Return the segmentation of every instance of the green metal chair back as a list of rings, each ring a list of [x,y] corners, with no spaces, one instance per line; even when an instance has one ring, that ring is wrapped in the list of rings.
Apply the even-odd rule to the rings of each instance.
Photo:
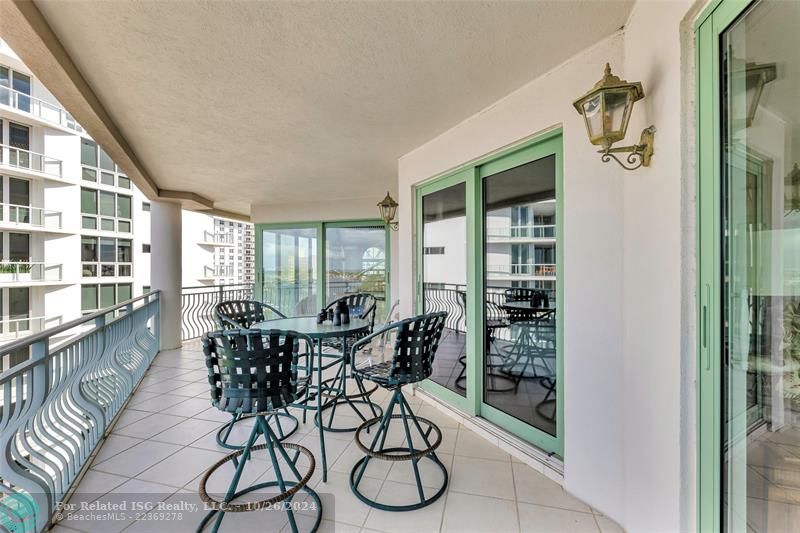
[[[312,339],[298,332],[277,330],[243,330],[212,331],[204,335],[202,341],[213,405],[224,412],[244,414],[258,414],[271,413],[298,400],[298,358],[301,352],[306,353],[313,344]]]
[[[362,345],[371,341],[374,337],[386,334],[389,330],[397,330],[391,360],[359,368],[353,368],[354,372],[385,387],[395,387],[418,382],[428,378],[432,373],[434,359],[442,333],[447,315],[447,312],[438,312],[409,318],[392,324],[356,342],[352,348],[353,358]]]
[[[257,323],[262,322],[271,318],[286,318],[286,316],[270,305],[255,301],[243,300],[235,300],[231,301],[224,301],[217,305],[215,309],[215,317],[220,328],[225,329],[248,329]]]

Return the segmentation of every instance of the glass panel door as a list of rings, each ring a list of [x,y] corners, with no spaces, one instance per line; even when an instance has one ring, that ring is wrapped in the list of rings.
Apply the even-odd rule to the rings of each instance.
[[[262,229],[261,236],[260,278],[261,300],[274,306],[288,316],[311,315],[318,311],[317,276],[317,249],[318,229],[314,227],[278,229]]]
[[[421,272],[421,293],[420,304],[424,313],[444,311],[448,313],[444,330],[434,362],[431,380],[451,393],[466,398],[470,368],[467,359],[467,265],[467,183],[463,181],[431,192],[422,191],[420,206],[421,226]]]
[[[557,433],[557,386],[558,380],[556,322],[556,236],[545,236],[543,228],[555,226],[556,212],[556,155],[550,155],[483,178],[485,274],[484,289],[483,402],[525,424],[555,437]]]
[[[9,315],[12,325],[11,332],[24,331],[28,331],[31,327],[30,320],[21,320],[30,318],[30,291],[28,287],[15,288],[9,288]]]
[[[28,76],[15,71],[13,71],[13,77],[12,88],[17,91],[17,108],[26,112],[30,112],[31,108],[29,95],[31,94],[31,78]]]
[[[386,304],[387,292],[387,254],[386,245],[387,235],[385,226],[349,226],[325,225],[325,240],[326,304],[343,295],[355,293],[370,293],[377,299],[376,323],[380,324],[388,311]]]
[[[26,126],[13,123],[9,123],[9,144],[12,148],[10,151],[10,164],[24,168],[31,168],[30,153],[30,129]]]
[[[10,222],[31,224],[30,211],[30,181],[11,177],[8,179],[9,195],[9,202]]]
[[[797,530],[800,519],[800,174],[800,116],[796,102],[800,84],[800,41],[796,29],[800,21],[800,3],[766,0],[753,6],[720,35],[722,122],[721,126],[722,180],[722,277],[721,372],[722,414],[721,486],[722,524],[726,531],[757,532]]]

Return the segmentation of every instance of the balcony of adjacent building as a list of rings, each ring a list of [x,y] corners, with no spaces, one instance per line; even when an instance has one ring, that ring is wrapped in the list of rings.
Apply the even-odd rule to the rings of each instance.
[[[0,171],[7,172],[26,178],[42,178],[59,182],[65,183],[62,160],[23,148],[6,144],[0,144]]]
[[[7,203],[0,203],[0,230],[19,230],[29,232],[35,232],[56,233],[61,234],[66,233],[63,227],[63,212],[44,208],[32,205],[19,205]]]
[[[61,324],[62,319],[61,316],[31,316],[27,313],[23,313],[9,316],[0,316],[0,352],[2,352],[2,346],[11,342],[45,331],[50,328],[56,327]],[[7,369],[14,362],[10,359],[0,364],[0,371]]]
[[[556,264],[516,264],[506,263],[496,264],[488,263],[486,267],[486,273],[487,279],[496,281],[529,279],[530,280],[554,280],[556,277]]]
[[[29,93],[4,86],[0,83],[0,110],[10,119],[39,125],[47,127],[53,127],[69,133],[83,133],[83,129],[72,116],[62,107],[33,96]],[[0,74],[2,74],[4,67],[0,67]]]
[[[543,242],[555,242],[556,238],[556,226],[553,224],[535,224],[517,225],[491,224],[487,224],[487,238],[489,243],[510,243],[515,244]]]
[[[230,279],[234,277],[234,269],[233,265],[207,265],[203,267],[202,272],[197,279],[203,282],[218,282],[225,279]]]
[[[0,287],[41,286],[48,286],[61,285],[67,283],[63,276],[63,264],[59,263],[50,263],[35,261],[19,260],[21,261],[0,261]]]
[[[234,236],[232,232],[218,232],[204,231],[202,236],[198,243],[203,246],[214,247],[233,247],[235,244]]]

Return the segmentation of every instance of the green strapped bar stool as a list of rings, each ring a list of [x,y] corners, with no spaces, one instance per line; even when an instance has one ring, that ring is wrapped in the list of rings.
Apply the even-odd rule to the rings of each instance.
[[[330,411],[324,415],[328,418],[327,423],[322,422],[323,413],[318,413],[316,421],[323,430],[333,432],[348,432],[355,431],[358,427],[334,427],[334,418],[338,406],[347,404],[363,422],[371,418],[379,416],[383,413],[382,408],[371,400],[371,396],[378,389],[377,384],[368,389],[363,382],[362,376],[349,374],[350,362],[350,351],[343,347],[341,341],[337,339],[330,339],[323,342],[323,346],[339,353],[326,353],[322,355],[334,359],[333,362],[323,365],[323,371],[329,368],[338,366],[333,377],[325,380],[322,384],[322,395],[330,399],[325,409]],[[344,301],[348,306],[350,316],[360,318],[368,321],[370,325],[368,331],[355,336],[349,340],[350,344],[372,333],[374,329],[377,306],[376,298],[372,294],[366,293],[356,293],[342,296],[327,305],[326,310],[334,308],[340,301]],[[357,391],[350,392],[346,391],[348,377],[353,378]],[[362,413],[362,408],[366,413]]]
[[[352,374],[371,381],[393,393],[384,415],[364,422],[358,429],[355,436],[356,445],[365,455],[351,468],[350,485],[353,492],[361,501],[375,508],[390,511],[408,511],[424,507],[434,502],[445,492],[448,482],[448,474],[446,468],[437,457],[435,451],[442,442],[442,431],[430,420],[416,416],[403,394],[402,387],[428,378],[432,372],[433,362],[443,330],[447,313],[439,312],[410,318],[391,324],[354,344],[351,353]],[[368,498],[358,488],[369,462],[373,459],[391,461],[410,461],[414,474],[419,500],[405,505],[391,505]],[[355,364],[356,352],[373,339],[391,333],[396,333],[391,359],[378,362],[372,356],[370,363],[360,367]],[[429,459],[440,468],[443,475],[442,486],[432,495],[426,496],[421,479],[418,463],[424,458]],[[386,440],[392,420],[401,420],[406,444],[402,446],[386,446]],[[362,432],[375,425],[379,425],[368,447],[361,440]],[[400,414],[393,414],[396,407]],[[411,435],[416,435],[416,442]]]
[[[220,328],[224,330],[233,329],[248,329],[254,324],[273,318],[287,318],[282,313],[271,305],[255,301],[241,300],[219,302],[215,309],[215,318]],[[299,428],[299,420],[289,412],[285,406],[282,411],[269,416],[268,421],[273,427],[279,438],[283,440],[294,434]],[[252,419],[254,415],[245,415],[233,413],[231,420],[223,425],[216,433],[216,442],[221,447],[232,450],[241,449],[245,444],[230,444],[228,440],[236,424],[243,420]]]
[[[202,339],[213,405],[222,411],[242,415],[252,415],[255,419],[249,438],[242,448],[231,453],[210,467],[199,482],[199,497],[211,510],[196,529],[201,532],[216,516],[212,531],[217,532],[226,513],[270,509],[276,504],[282,504],[287,513],[292,532],[297,533],[297,524],[290,504],[296,493],[302,490],[312,499],[319,511],[311,531],[316,531],[321,521],[322,509],[319,497],[307,484],[315,469],[315,459],[310,450],[297,444],[281,442],[267,421],[267,417],[290,405],[306,393],[310,377],[298,380],[298,359],[300,354],[313,350],[313,339],[297,332],[276,330],[250,330],[242,329],[207,333]],[[275,479],[250,486],[239,490],[238,485],[243,472],[254,453],[266,449]],[[229,462],[235,465],[235,472],[223,499],[215,499],[208,494],[206,485],[211,475]],[[267,487],[277,487],[281,492],[259,501],[234,502],[242,496]],[[308,461],[308,468],[304,475],[299,472],[297,462],[302,454]],[[281,457],[295,479],[286,479],[279,462]],[[294,457],[290,458],[287,449],[294,450]],[[255,444],[261,436],[264,440],[264,444]]]

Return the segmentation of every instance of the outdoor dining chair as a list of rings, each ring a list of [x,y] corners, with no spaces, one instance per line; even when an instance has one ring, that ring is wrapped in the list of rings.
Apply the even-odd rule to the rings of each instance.
[[[211,466],[202,477],[198,490],[200,498],[210,510],[198,527],[198,531],[202,530],[215,518],[212,531],[217,532],[226,513],[233,513],[273,508],[280,503],[287,514],[292,533],[297,533],[298,529],[291,502],[296,492],[303,490],[313,501],[317,516],[311,531],[316,531],[321,521],[322,505],[316,492],[307,485],[315,469],[315,458],[310,450],[298,444],[282,442],[267,422],[267,417],[274,415],[306,394],[310,378],[298,379],[298,359],[300,354],[313,352],[313,339],[297,332],[274,330],[250,330],[241,329],[207,333],[202,340],[213,405],[223,412],[252,415],[255,419],[250,435],[242,449],[234,451]],[[270,462],[273,479],[239,489],[239,482],[248,463],[252,461],[255,453],[263,451]],[[210,477],[230,461],[235,465],[235,470],[224,498],[219,499],[208,494],[207,485]],[[278,488],[279,493],[267,491],[268,497],[255,501],[250,498],[239,504],[235,500],[256,491],[261,495],[269,488]],[[301,455],[307,459],[307,471],[302,475],[298,469],[298,461]],[[287,467],[294,479],[289,479],[284,475]],[[288,456],[287,449],[295,452],[293,457]],[[264,444],[256,444],[263,436]]]
[[[447,313],[440,312],[413,317],[394,323],[356,342],[351,348],[351,371],[353,375],[372,382],[392,392],[391,398],[383,415],[364,422],[356,431],[355,440],[357,446],[365,455],[353,466],[350,476],[350,485],[353,492],[361,501],[372,507],[389,511],[408,511],[424,507],[434,502],[445,492],[448,482],[448,474],[446,468],[437,457],[435,451],[442,441],[442,432],[432,421],[415,415],[402,390],[403,386],[427,379],[432,373],[434,359],[443,330]],[[387,504],[368,497],[358,488],[370,460],[401,461],[410,461],[420,500],[404,504]],[[395,334],[394,347],[389,360],[379,361],[372,357],[367,365],[357,365],[356,360],[359,349],[378,337],[385,336],[389,331]],[[426,496],[420,473],[419,461],[425,458],[433,462],[442,472],[443,480],[440,488],[432,495]],[[386,442],[392,421],[400,421],[405,437],[404,445],[398,446]],[[364,444],[361,439],[363,432],[378,425],[369,445]]]
[[[242,300],[232,300],[219,303],[215,308],[214,315],[219,327],[224,330],[235,329],[248,329],[253,325],[272,318],[287,318],[281,312],[271,305],[256,301]],[[286,405],[281,411],[268,416],[268,423],[274,426],[276,433],[281,440],[288,438],[299,429],[299,420],[289,412]],[[253,416],[241,413],[232,413],[232,419],[221,427],[216,434],[216,441],[219,446],[233,451],[242,448],[244,444],[230,444],[228,441],[235,426],[238,422],[252,417]]]

